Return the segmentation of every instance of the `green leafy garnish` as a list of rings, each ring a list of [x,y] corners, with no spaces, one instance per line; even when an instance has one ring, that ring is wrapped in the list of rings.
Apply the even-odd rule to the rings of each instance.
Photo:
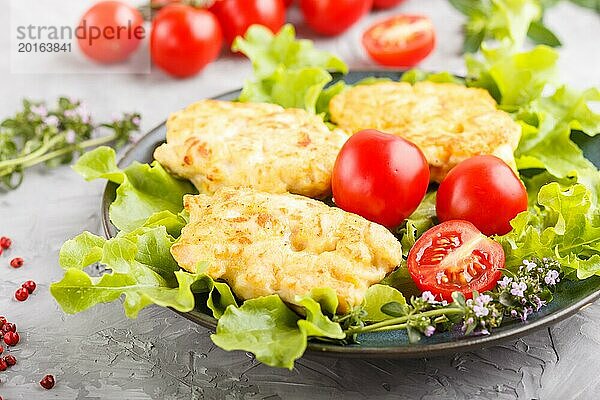
[[[245,102],[266,102],[278,104],[287,108],[303,108],[310,112],[316,112],[320,96],[325,86],[333,79],[330,72],[336,71],[345,73],[349,70],[344,62],[330,53],[314,48],[311,40],[296,40],[294,26],[287,24],[275,35],[268,29],[262,26],[254,25],[249,28],[244,37],[237,37],[232,46],[232,51],[239,51],[246,55],[252,62],[254,70],[254,77],[246,81],[242,90],[239,100]],[[325,95],[330,97],[331,91]]]
[[[536,43],[552,46],[561,46],[560,39],[543,24],[542,5],[539,0],[450,0],[451,4],[468,18],[465,24],[465,37],[463,50],[468,53],[474,53],[478,51],[485,40],[491,39],[502,42],[514,48],[519,48],[527,35]]]
[[[135,162],[123,170],[119,169],[116,164],[116,157],[113,149],[106,147],[100,147],[82,156],[72,168],[87,180],[102,178],[118,184],[116,200],[110,205],[110,220],[119,230],[130,231],[142,225],[150,217],[159,212],[162,218],[171,216],[170,229],[176,229],[173,215],[180,213],[183,208],[183,195],[198,193],[190,182],[177,179],[167,173],[159,163],[155,161],[151,165]]]
[[[118,148],[128,143],[131,135],[139,129],[140,119],[139,114],[126,114],[112,122],[102,123],[94,123],[83,102],[61,97],[53,108],[48,109],[46,103],[23,100],[23,110],[0,123],[0,189],[10,190],[15,189],[21,184],[26,169],[42,163],[49,167],[70,163],[77,155],[84,153],[87,149],[105,144],[112,144]],[[102,127],[113,132],[106,135],[95,137]]]
[[[273,295],[245,301],[243,305],[238,308],[230,305],[219,320],[216,333],[210,336],[216,345],[226,350],[242,350],[252,352],[259,361],[271,366],[292,369],[296,359],[302,356],[306,348],[308,338],[314,336],[335,339],[342,339],[346,336],[342,331],[340,325],[331,321],[322,311],[321,304],[309,295],[298,301],[306,314],[306,319],[302,318],[283,303],[279,296]],[[338,302],[331,297],[336,295],[330,290],[319,294],[329,298],[325,303]]]
[[[600,274],[600,210],[597,202],[593,203],[589,192],[584,185],[577,184],[564,189],[559,183],[555,182],[542,187],[537,197],[538,206],[517,216],[511,223],[514,230],[498,239],[502,244],[505,250],[507,268],[513,268],[519,265],[522,261],[536,257],[555,258],[562,264],[564,271],[568,274],[574,271],[578,279],[584,279],[596,274]]]
[[[207,292],[209,295],[207,304],[216,318],[220,317],[227,306],[236,303],[228,285],[219,282],[215,282],[205,274],[193,274],[180,270],[169,250],[175,239],[168,234],[165,226],[143,226],[129,233],[120,232],[117,237],[107,240],[86,232],[65,243],[61,249],[59,259],[61,265],[66,271],[62,280],[51,285],[50,291],[63,310],[68,313],[75,313],[83,311],[97,304],[115,301],[123,295],[125,296],[124,307],[126,315],[134,319],[141,310],[152,303],[184,312],[191,311],[195,305],[194,294]],[[98,277],[91,277],[83,268],[98,262],[111,272]]]

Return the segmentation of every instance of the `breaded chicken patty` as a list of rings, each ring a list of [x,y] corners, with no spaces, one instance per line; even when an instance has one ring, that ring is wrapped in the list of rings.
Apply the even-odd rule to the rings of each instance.
[[[361,217],[327,205],[319,201],[292,194],[272,194],[246,189],[223,188],[211,196],[203,194],[195,196],[187,195],[184,199],[185,208],[190,214],[190,221],[183,229],[181,237],[171,248],[171,253],[181,267],[195,273],[200,265],[206,265],[208,276],[226,281],[240,299],[249,299],[277,293],[284,301],[293,304],[297,295],[304,295],[314,288],[334,288],[339,300],[338,312],[343,313],[361,304],[368,287],[380,281],[402,261],[401,243],[385,228]]]
[[[167,123],[167,143],[156,149],[154,156],[166,169],[177,176],[191,180],[201,193],[213,193],[221,187],[250,187],[270,193],[290,192],[320,199],[330,194],[331,174],[336,157],[347,136],[339,130],[330,131],[320,117],[299,109],[285,109],[277,105],[262,103],[242,103],[212,100],[202,100],[170,116]]]
[[[448,83],[419,82],[413,85],[405,82],[385,82],[369,85],[357,85],[335,96],[330,103],[331,120],[348,133],[354,133],[363,129],[375,129],[403,137],[416,144],[423,152],[431,166],[431,179],[440,182],[453,166],[474,155],[489,154],[497,156],[516,169],[513,153],[519,142],[521,133],[520,126],[506,113],[498,109],[495,101],[486,90]]]

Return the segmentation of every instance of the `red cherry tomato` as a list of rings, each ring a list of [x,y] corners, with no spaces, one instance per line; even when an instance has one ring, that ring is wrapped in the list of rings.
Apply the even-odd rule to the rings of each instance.
[[[468,298],[472,297],[472,291],[482,292],[494,288],[501,276],[501,270],[504,266],[505,256],[501,245],[483,234],[470,222],[458,220],[452,220],[433,227],[422,235],[411,249],[407,259],[408,270],[414,282],[421,291],[427,291],[446,300],[451,301],[451,294],[456,291],[462,293]]]
[[[393,7],[403,2],[405,0],[374,0],[373,3],[373,8],[378,9],[384,9]]]
[[[286,7],[283,0],[217,0],[210,9],[217,17],[221,25],[226,42],[229,46],[237,36],[243,36],[251,25],[256,24],[264,25],[274,33],[278,32],[285,22],[285,13]]]
[[[316,32],[325,35],[337,35],[347,30],[371,9],[374,0],[300,0],[299,4],[306,23]]]
[[[344,210],[358,214],[365,218],[388,227],[398,226],[417,208],[426,193],[430,178],[428,164],[420,149],[412,143],[400,137],[374,130],[364,130],[353,135],[343,146],[335,162],[332,177],[332,188],[335,203]]]
[[[127,4],[117,1],[104,1],[96,4],[86,11],[81,20],[77,29],[77,41],[80,49],[86,56],[100,63],[114,63],[126,60],[138,47],[141,41],[146,36],[143,25],[144,21],[140,12],[135,8]]]
[[[412,67],[429,55],[435,46],[435,32],[431,20],[425,16],[411,15],[399,15],[376,23],[368,28],[362,36],[362,45],[373,60],[382,65],[400,67]]]
[[[222,33],[218,22],[214,15],[208,11],[180,4],[174,4],[161,9],[157,14],[154,20],[151,38],[151,53],[153,62],[160,68],[173,76],[182,78],[194,75],[204,68],[209,63],[216,59],[220,52],[222,45]]]
[[[462,219],[471,222],[486,235],[499,234],[505,234],[512,229],[509,222],[519,213],[527,209],[528,201],[526,189],[514,172],[505,162],[495,156],[483,155],[470,158],[462,162],[452,169],[439,186],[436,202],[436,208],[438,219],[444,221],[455,219]]]

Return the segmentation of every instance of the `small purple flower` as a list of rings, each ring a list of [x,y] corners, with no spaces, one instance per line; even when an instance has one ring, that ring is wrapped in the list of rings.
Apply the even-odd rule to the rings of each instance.
[[[68,118],[73,118],[78,115],[77,114],[76,111],[72,109],[69,109],[64,111],[64,116]]]
[[[113,112],[111,116],[112,122],[115,123],[119,122],[121,119],[121,115],[119,113]]]
[[[502,280],[500,280],[497,282],[498,284],[501,288],[505,288],[512,282],[512,278],[508,277],[509,276],[504,276]]]
[[[429,337],[433,335],[435,331],[435,327],[430,325],[425,328],[424,333],[425,336]]]
[[[32,105],[30,109],[32,113],[39,115],[41,117],[45,117],[48,115],[47,108],[43,105],[35,106],[37,105]]]
[[[50,115],[43,119],[44,124],[49,125],[47,126],[57,127],[59,123],[59,119],[55,116],[54,115]]]
[[[523,313],[521,316],[521,320],[524,321],[526,321],[529,315],[530,315],[533,313],[533,309],[530,307],[526,307],[528,308],[524,308]]]
[[[471,317],[469,318],[465,321],[467,325],[470,325],[474,323],[474,319]]]
[[[484,306],[488,304],[488,303],[492,301],[492,297],[488,295],[484,294],[480,294],[475,300],[475,302],[477,305]]]
[[[479,332],[484,335],[489,335],[490,333],[487,329],[483,329]]]
[[[426,301],[427,303],[432,304],[436,303],[435,297],[430,291],[426,291],[422,293],[422,300]]]
[[[80,117],[83,123],[89,123],[90,119],[90,115],[85,104],[82,103],[74,110],[76,114]]]
[[[476,304],[473,308],[473,310],[476,316],[480,318],[483,317],[487,316],[489,313],[489,309],[485,307],[477,305]]]
[[[513,282],[511,287],[510,293],[515,296],[522,297],[524,292],[527,288],[527,285],[523,282]]]
[[[132,122],[134,125],[139,126],[141,122],[141,119],[140,118],[136,116],[137,117],[132,118]]]
[[[559,276],[559,272],[555,270],[549,270],[544,279],[545,283],[551,286],[555,285],[559,282],[560,282]]]
[[[518,314],[516,310],[512,309],[514,310],[511,310],[510,315],[513,317],[517,317]]]
[[[531,262],[527,260],[523,260],[523,265],[527,266],[526,267],[527,272],[532,272],[530,271],[537,267],[537,264],[533,262]]]
[[[68,130],[65,135],[65,141],[70,144],[71,144],[75,143],[76,137],[76,135],[74,131],[70,130]]]
[[[546,306],[546,301],[542,300],[537,296],[535,296],[534,299],[534,301],[536,305],[536,312],[540,310],[545,304]]]

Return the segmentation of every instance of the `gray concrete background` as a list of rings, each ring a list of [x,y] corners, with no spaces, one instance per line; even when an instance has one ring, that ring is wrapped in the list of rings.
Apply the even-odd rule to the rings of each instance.
[[[245,354],[223,352],[211,343],[208,332],[167,310],[152,306],[142,312],[137,320],[126,320],[119,303],[100,306],[76,316],[64,316],[48,293],[48,285],[62,276],[56,257],[61,243],[84,230],[100,232],[99,211],[102,183],[85,183],[68,168],[64,167],[53,171],[31,170],[20,190],[0,195],[0,235],[10,235],[15,243],[13,249],[0,259],[0,312],[18,325],[22,341],[13,351],[19,364],[0,374],[0,395],[7,399],[329,399],[398,398],[423,399],[443,398],[472,399],[486,398],[593,399],[600,397],[600,305],[595,304],[568,320],[505,345],[449,357],[414,360],[348,360],[310,356],[300,360],[293,371],[277,370],[258,364]],[[239,57],[226,57],[211,65],[196,78],[180,81],[173,80],[156,71],[148,75],[12,75],[9,68],[9,17],[5,10],[0,13],[0,110],[3,117],[18,109],[22,97],[51,100],[62,93],[84,99],[95,116],[107,118],[114,112],[137,110],[143,114],[143,128],[147,130],[165,119],[169,113],[195,100],[239,87],[250,70],[248,63]],[[563,79],[579,87],[600,85],[600,18],[590,11],[565,3],[548,12],[547,21],[563,40],[562,57]],[[412,0],[398,9],[426,13],[434,20],[439,39],[437,49],[421,66],[426,69],[462,72],[460,24],[463,19],[442,0]],[[371,67],[358,44],[359,35],[368,19],[345,35],[332,39],[318,39],[318,46],[335,51],[353,67]],[[14,290],[26,279],[34,279],[39,285],[38,291],[23,304],[13,299]],[[45,391],[37,383],[45,373],[53,373],[58,381],[53,390]],[[17,271],[7,266],[10,256],[25,256],[27,265]],[[44,12],[44,1],[33,12]],[[381,17],[381,13],[369,16],[369,20]]]

